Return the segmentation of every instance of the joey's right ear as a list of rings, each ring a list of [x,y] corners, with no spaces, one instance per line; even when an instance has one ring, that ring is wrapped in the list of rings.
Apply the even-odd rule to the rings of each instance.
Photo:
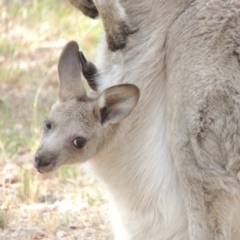
[[[60,85],[59,90],[59,97],[61,101],[65,101],[70,99],[74,99],[78,98],[79,99],[86,95],[86,93],[83,84],[81,80],[81,73],[79,55],[79,48],[78,44],[74,41],[72,41],[68,43],[67,44],[62,51],[58,65],[58,72]]]
[[[119,85],[111,87],[103,91],[100,95],[97,100],[97,103],[94,110],[94,113],[97,117],[101,123],[102,125],[113,124],[117,123],[124,119],[125,118],[130,114],[137,104],[140,94],[138,87],[132,84],[121,84],[123,85]]]

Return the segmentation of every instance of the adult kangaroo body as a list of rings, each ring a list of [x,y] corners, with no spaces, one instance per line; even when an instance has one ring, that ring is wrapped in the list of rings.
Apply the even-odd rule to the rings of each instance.
[[[106,156],[105,152],[88,162],[95,173],[105,185],[110,196],[112,209],[111,210],[116,240],[184,240],[188,239],[187,221],[176,172],[167,141],[166,134],[167,119],[166,112],[166,69],[165,46],[167,39],[167,32],[174,21],[187,6],[190,1],[149,1],[122,1],[122,7],[127,10],[128,16],[133,26],[140,27],[137,32],[129,36],[126,47],[119,51],[113,52],[108,49],[108,45],[104,38],[99,47],[96,63],[99,73],[96,80],[99,85],[98,89],[100,92],[110,86],[121,83],[133,83],[139,87],[141,95],[138,105],[128,120],[128,123],[135,123],[130,128],[126,128],[118,135],[122,138],[117,140],[116,149]]]
[[[140,239],[144,228],[158,231],[142,239],[187,239],[185,230],[186,222],[184,206],[186,206],[190,234],[189,239],[216,239],[220,240],[235,239],[240,239],[238,229],[240,225],[238,181],[237,174],[239,170],[240,155],[237,146],[240,142],[239,134],[240,126],[237,119],[240,118],[239,112],[240,68],[239,64],[240,42],[239,28],[240,18],[240,5],[235,1],[212,0],[198,1],[172,1],[121,1],[122,5],[131,21],[132,26],[139,26],[139,31],[128,37],[128,43],[124,49],[115,53],[108,50],[105,40],[100,47],[97,65],[102,74],[97,80],[101,90],[113,84],[123,82],[135,83],[140,89],[141,93],[140,104],[135,115],[134,128],[122,151],[118,151],[117,163],[113,162],[114,168],[118,162],[120,167],[129,165],[129,177],[122,181],[123,185],[119,188],[120,181],[114,171],[109,180],[115,177],[117,185],[113,185],[109,192],[113,194],[114,203],[119,203],[117,211],[124,212],[120,206],[129,208],[125,215],[119,215],[128,230],[133,226],[138,226],[133,230],[139,233],[138,237],[131,235],[132,239]],[[118,194],[114,197],[114,189],[123,189],[129,182],[134,195]],[[136,225],[128,219],[130,211],[133,219],[142,218],[140,225]],[[176,165],[181,184],[178,185],[173,161]],[[181,202],[180,185],[185,199],[185,205]],[[168,147],[171,146],[174,161]],[[101,167],[95,164],[98,173]],[[168,142],[165,133],[168,128]],[[166,119],[166,107],[169,115]],[[144,145],[141,139],[144,135]],[[209,122],[219,120],[213,124]],[[104,172],[103,176],[109,177]],[[225,135],[220,134],[225,131]],[[154,209],[154,204],[158,209]],[[158,227],[153,227],[156,223]],[[136,193],[137,189],[141,191]],[[152,218],[153,222],[148,220]]]
[[[217,240],[240,239],[239,233],[234,233],[233,227],[240,227],[239,205],[240,201],[239,196],[240,184],[239,180],[240,160],[240,51],[240,3],[236,1],[212,0],[193,1],[185,11],[178,17],[169,30],[166,48],[167,76],[168,128],[169,140],[183,190],[188,214],[190,238],[196,240],[206,239]]]

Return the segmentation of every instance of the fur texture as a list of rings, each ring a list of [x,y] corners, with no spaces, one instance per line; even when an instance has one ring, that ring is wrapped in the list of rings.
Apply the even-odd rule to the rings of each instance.
[[[127,45],[122,51],[110,52],[104,38],[99,48],[96,63],[99,75],[97,79],[99,92],[114,84],[125,83],[132,83],[138,86],[141,92],[139,103],[131,115],[127,120],[124,127],[119,130],[119,135],[115,142],[111,142],[110,150],[98,155],[87,163],[94,172],[103,183],[108,191],[112,206],[111,210],[115,235],[116,240],[184,240],[188,239],[187,219],[176,172],[167,140],[166,131],[166,123],[167,119],[166,112],[166,72],[165,43],[168,31],[177,16],[182,13],[190,1],[121,1],[123,8],[127,10],[128,16],[133,26],[139,26],[139,30],[134,34],[129,36]]]
[[[104,0],[69,0],[72,4],[86,15],[92,18],[96,18],[99,14],[100,15],[106,35],[106,39],[108,43],[108,46],[111,51],[116,51],[122,49],[126,46],[128,37],[129,35],[134,33],[138,30],[137,27],[133,27],[126,12],[126,9],[122,7],[122,5],[119,0],[114,1]]]
[[[205,239],[217,240],[240,239],[239,235],[234,237],[231,231],[233,216],[240,203],[239,199],[240,187],[239,181],[240,159],[240,63],[239,55],[240,51],[240,4],[236,1],[212,0],[210,1],[194,1],[178,19],[173,24],[168,34],[168,40],[166,44],[167,52],[167,71],[168,85],[167,89],[169,141],[172,147],[172,151],[184,192],[189,220],[190,239],[198,240]],[[236,222],[240,227],[240,216]]]
[[[122,0],[121,6],[127,13],[128,19],[131,19],[131,26],[138,26],[139,30],[134,34],[128,36],[128,43],[122,51],[111,52],[104,38],[99,47],[96,65],[98,70],[97,81],[97,91],[101,92],[115,84],[130,83],[137,85],[141,93],[139,102],[131,115],[123,121],[105,148],[95,154],[93,158],[86,163],[104,184],[109,193],[112,209],[112,217],[116,240],[203,240],[207,239],[236,240],[240,239],[239,219],[240,207],[238,196],[239,140],[239,69],[239,5],[236,1],[211,0],[144,0],[140,1]],[[67,115],[76,110],[72,109],[61,115]],[[58,137],[63,136],[61,130]],[[190,231],[189,237],[188,222]]]

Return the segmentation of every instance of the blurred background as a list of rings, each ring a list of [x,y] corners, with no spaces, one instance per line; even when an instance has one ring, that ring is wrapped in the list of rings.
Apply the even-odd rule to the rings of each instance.
[[[60,53],[65,44],[70,40],[76,40],[89,60],[94,60],[95,49],[100,37],[102,30],[101,22],[85,17],[66,0],[0,0],[0,7],[0,240],[16,239],[21,240],[57,239],[100,240],[112,239],[109,223],[107,204],[103,191],[92,175],[84,170],[84,166],[78,165],[61,167],[57,172],[41,175],[34,170],[31,161],[39,143],[39,138],[43,122],[56,98],[58,89],[57,70],[57,64]]]

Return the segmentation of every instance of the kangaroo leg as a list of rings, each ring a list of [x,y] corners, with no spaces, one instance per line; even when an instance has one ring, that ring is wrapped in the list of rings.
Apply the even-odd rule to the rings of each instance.
[[[213,230],[213,233],[212,240],[227,240],[231,239],[230,231],[231,221],[233,213],[232,210],[234,205],[234,201],[231,198],[228,193],[221,191],[216,192],[212,193],[207,190],[205,192],[205,203],[209,220],[210,225]]]
[[[173,142],[172,147],[173,155],[180,182],[180,185],[182,189],[184,199],[187,212],[188,219],[189,233],[189,240],[211,240],[212,233],[207,216],[207,214],[204,200],[203,177],[201,171],[196,164],[194,152],[192,150],[190,142],[185,140],[185,138],[172,138]],[[194,169],[194,173],[192,176],[192,169]]]
[[[138,29],[131,27],[127,15],[124,9],[121,5],[118,0],[111,0],[113,1],[105,0],[69,0],[71,4],[81,11],[86,15],[94,19],[100,15],[102,19],[103,24],[106,34],[106,39],[108,43],[109,49],[112,51],[116,51],[122,49],[126,46],[127,42],[127,37],[131,34],[135,33]]]
[[[97,87],[98,85],[96,80],[98,73],[96,66],[92,63],[86,60],[86,59],[83,53],[80,50],[79,55],[79,56],[81,67],[81,68],[83,75],[87,81],[89,85],[92,90],[97,91]]]
[[[210,240],[213,233],[210,229],[207,219],[206,214],[204,203],[204,199],[203,195],[204,195],[202,187],[202,183],[200,181],[191,179],[185,177],[182,180],[185,196],[185,201],[187,209],[189,225],[189,232],[190,240]]]
[[[102,19],[103,24],[106,34],[106,39],[108,43],[109,49],[112,51],[116,51],[122,49],[126,46],[127,42],[127,39],[129,35],[134,33],[138,30],[133,28],[130,24],[126,13],[124,9],[117,0],[113,1],[105,0],[94,0],[96,6],[98,10],[99,14]]]
[[[89,17],[94,19],[95,18],[99,16],[98,11],[95,5],[92,0],[69,0],[71,4],[82,12],[83,12],[83,14]]]

